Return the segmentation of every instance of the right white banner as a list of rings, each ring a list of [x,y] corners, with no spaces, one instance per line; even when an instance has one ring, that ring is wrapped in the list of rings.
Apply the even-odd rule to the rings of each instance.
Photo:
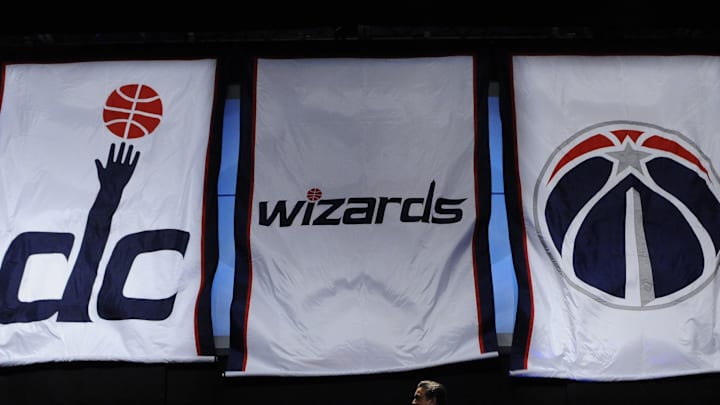
[[[508,192],[521,220],[515,224],[513,244],[519,288],[517,323],[513,339],[510,375],[595,380],[637,380],[720,371],[720,334],[717,267],[720,242],[720,183],[714,162],[720,162],[720,58],[712,56],[526,56],[512,56],[512,101],[514,110],[515,162],[510,162],[519,187]]]

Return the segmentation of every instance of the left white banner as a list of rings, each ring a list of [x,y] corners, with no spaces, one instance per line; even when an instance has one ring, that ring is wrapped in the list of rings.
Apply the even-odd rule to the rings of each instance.
[[[200,338],[211,332],[199,330],[200,318],[209,316],[199,302],[204,283],[203,214],[206,183],[206,168],[215,90],[216,63],[213,59],[173,61],[113,61],[41,64],[11,64],[3,67],[3,86],[0,95],[0,345],[0,366],[71,360],[155,362],[205,361],[213,358],[202,354]]]

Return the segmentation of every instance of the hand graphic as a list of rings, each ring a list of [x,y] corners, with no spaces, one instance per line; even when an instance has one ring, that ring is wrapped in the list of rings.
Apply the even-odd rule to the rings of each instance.
[[[101,162],[96,158],[95,162],[101,186],[101,189],[108,187],[114,190],[122,190],[129,181],[133,173],[141,152],[136,152],[133,157],[133,146],[130,145],[124,157],[125,142],[121,143],[116,159],[114,156],[115,148],[115,144],[112,144],[109,151],[106,167],[103,167]]]

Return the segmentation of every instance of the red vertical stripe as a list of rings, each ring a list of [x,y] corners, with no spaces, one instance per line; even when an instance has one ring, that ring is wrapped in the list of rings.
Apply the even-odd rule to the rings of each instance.
[[[478,133],[477,93],[476,62],[476,56],[473,54],[472,75],[473,103],[473,118],[474,122],[473,129],[474,133],[473,152],[473,175],[474,183],[473,183],[475,202],[475,222],[474,227],[476,228],[478,219],[480,216],[480,210],[478,198],[477,181],[477,155]],[[483,337],[483,331],[482,316],[480,294],[478,286],[478,275],[476,257],[476,250],[477,234],[475,229],[473,229],[473,236],[471,249],[472,255],[473,270],[478,324],[478,339],[481,354],[485,352]]]

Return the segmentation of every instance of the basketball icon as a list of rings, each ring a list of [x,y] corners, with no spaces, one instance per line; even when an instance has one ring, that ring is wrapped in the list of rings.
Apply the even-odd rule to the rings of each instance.
[[[163,111],[162,102],[157,92],[151,87],[141,84],[128,84],[115,89],[107,98],[103,112],[103,119],[109,131],[120,138],[131,139],[143,137],[153,132],[160,123]]]
[[[317,201],[322,198],[322,192],[320,189],[316,188],[312,188],[307,191],[307,199],[310,201]]]

